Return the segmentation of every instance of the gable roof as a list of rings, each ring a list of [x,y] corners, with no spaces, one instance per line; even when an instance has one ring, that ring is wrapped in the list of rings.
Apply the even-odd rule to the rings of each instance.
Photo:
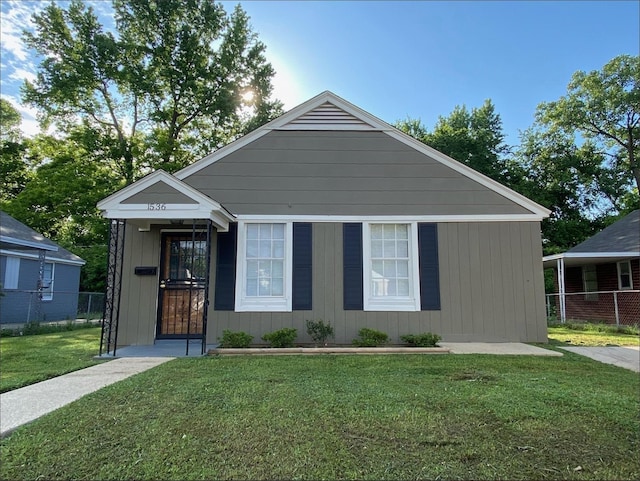
[[[212,220],[221,231],[227,231],[229,221],[233,219],[232,215],[216,201],[160,169],[98,202],[97,207],[102,210],[105,217],[115,219],[141,219],[146,222],[152,219],[157,222],[176,220],[207,219]]]
[[[20,256],[29,257],[38,256],[34,251],[42,250],[46,251],[46,259],[62,261],[68,263],[82,265],[85,263],[80,257],[63,248],[54,242],[22,223],[3,211],[0,211],[0,251],[4,254],[12,254]]]
[[[640,257],[640,210],[635,210],[586,240],[563,253],[543,257],[544,267],[553,267],[558,259],[565,259],[566,265],[577,265],[588,263],[612,262],[616,260]]]
[[[268,134],[275,131],[299,130],[330,131],[357,131],[380,132],[402,143],[472,180],[530,212],[531,218],[539,220],[549,215],[550,211],[518,193],[415,139],[331,92],[325,91],[270,122],[183,169],[175,174],[178,179],[184,180],[196,174],[209,166]]]
[[[567,253],[627,253],[640,255],[640,209],[634,211],[586,240],[567,251]]]

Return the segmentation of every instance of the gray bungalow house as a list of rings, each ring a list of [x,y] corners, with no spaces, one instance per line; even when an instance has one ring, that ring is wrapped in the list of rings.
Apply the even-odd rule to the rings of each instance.
[[[0,299],[0,324],[15,323],[24,323],[32,321],[51,321],[75,319],[77,311],[80,271],[85,262],[79,257],[66,250],[4,212],[0,211],[0,281],[2,292]]]
[[[640,210],[635,210],[588,239],[563,253],[544,257],[543,264],[545,268],[554,268],[556,276],[557,294],[554,298],[558,319],[563,322],[568,319],[595,321],[631,325],[640,323]]]
[[[109,352],[117,345],[148,345],[162,339],[192,337],[213,344],[225,329],[248,332],[258,341],[264,333],[286,327],[298,328],[298,342],[308,342],[304,320],[322,319],[334,325],[336,344],[349,344],[363,326],[383,330],[396,343],[403,334],[431,331],[450,341],[547,341],[540,222],[550,212],[532,201],[414,139],[327,90],[280,117],[172,175],[158,170],[101,201],[98,206],[111,221],[109,277],[103,348]]]

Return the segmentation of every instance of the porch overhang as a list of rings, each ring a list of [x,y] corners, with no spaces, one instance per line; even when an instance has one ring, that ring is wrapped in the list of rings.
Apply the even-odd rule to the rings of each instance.
[[[151,174],[104,199],[97,204],[104,217],[111,219],[124,219],[137,226],[141,230],[148,230],[152,224],[160,224],[176,226],[201,221],[211,221],[216,230],[223,232],[228,231],[229,223],[234,220],[234,216],[219,203],[171,175],[161,170]]]
[[[543,257],[543,268],[556,268],[560,259],[565,266],[577,266],[591,264],[609,263],[628,259],[632,259],[640,257],[640,251],[638,252],[595,252],[591,253],[575,252],[576,253],[568,252]]]

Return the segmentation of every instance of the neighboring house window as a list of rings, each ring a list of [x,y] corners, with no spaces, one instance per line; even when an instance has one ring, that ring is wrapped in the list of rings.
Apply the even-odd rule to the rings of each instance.
[[[236,280],[236,311],[292,311],[292,295],[292,223],[238,223],[238,274]]]
[[[19,274],[20,264],[20,259],[16,257],[6,257],[5,276],[3,288],[6,289],[17,289],[18,287]]]
[[[364,310],[381,311],[420,311],[420,295],[418,273],[418,254],[417,225],[413,223],[394,224],[386,223],[365,223],[363,234]]]
[[[632,274],[631,268],[631,264],[629,260],[617,262],[618,278],[618,285],[620,290],[629,289],[633,289]]]
[[[583,280],[583,284],[584,292],[590,293],[598,290],[596,265],[588,265],[582,267]],[[598,294],[585,294],[585,300],[592,301],[598,301]]]
[[[54,283],[55,267],[54,263],[48,263],[48,262],[44,264],[43,278],[42,281],[42,300],[53,300],[53,289]]]

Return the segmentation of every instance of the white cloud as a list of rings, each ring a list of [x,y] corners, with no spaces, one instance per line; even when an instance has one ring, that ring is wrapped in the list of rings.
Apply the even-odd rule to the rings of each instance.
[[[27,80],[31,82],[35,82],[36,78],[36,74],[34,73],[35,69],[30,70],[26,70],[22,68],[15,68],[8,77],[10,79],[17,80],[21,82]]]
[[[17,59],[21,61],[26,61],[29,56],[28,48],[22,39],[22,33],[23,29],[32,27],[31,15],[42,8],[43,2],[24,1],[20,2],[16,1],[11,1],[2,3],[2,14],[0,17],[0,48],[3,54],[10,53]]]
[[[37,109],[27,106],[21,104],[16,98],[3,94],[2,98],[7,101],[20,113],[22,121],[21,122],[20,129],[25,136],[32,137],[41,132],[39,124],[37,120]]]

